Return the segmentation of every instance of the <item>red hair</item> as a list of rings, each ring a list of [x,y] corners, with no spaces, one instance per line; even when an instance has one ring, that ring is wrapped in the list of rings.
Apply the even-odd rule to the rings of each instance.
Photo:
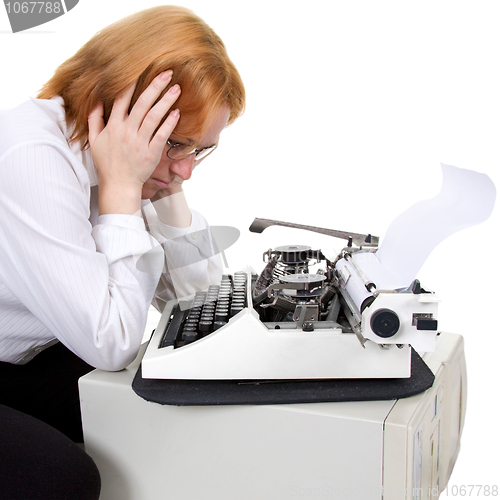
[[[188,9],[174,6],[159,6],[142,11],[118,21],[99,32],[74,55],[59,67],[52,78],[44,85],[37,97],[43,99],[61,96],[64,100],[67,122],[74,122],[75,126],[71,140],[80,140],[83,147],[88,141],[88,115],[100,100],[104,105],[104,121],[108,120],[115,98],[137,80],[135,92],[131,102],[131,107],[157,74],[169,69],[173,70],[173,77],[169,87],[178,82],[183,92],[174,105],[180,109],[181,117],[174,133],[182,137],[196,138],[202,135],[207,125],[207,119],[216,108],[225,105],[230,109],[229,124],[242,114],[245,104],[245,91],[240,75],[229,58],[223,42],[206,23]]]

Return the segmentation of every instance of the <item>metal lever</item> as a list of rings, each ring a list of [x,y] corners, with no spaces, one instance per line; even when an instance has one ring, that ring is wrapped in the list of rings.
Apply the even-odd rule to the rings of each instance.
[[[370,234],[366,235],[322,228],[311,226],[285,222],[266,219],[255,218],[249,229],[251,232],[262,233],[267,227],[274,226],[282,226],[286,227],[306,230],[331,236],[342,239],[351,239],[358,246],[373,247],[377,247],[379,243],[379,237]]]

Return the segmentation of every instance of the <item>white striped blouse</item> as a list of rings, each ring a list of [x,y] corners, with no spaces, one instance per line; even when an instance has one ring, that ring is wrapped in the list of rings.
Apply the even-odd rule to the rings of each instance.
[[[191,294],[219,281],[222,269],[220,256],[214,252],[207,222],[194,210],[191,227],[182,229],[167,226],[157,218],[155,209],[149,201],[142,202],[142,216],[115,214],[98,216],[97,175],[89,149],[81,152],[79,144],[69,145],[62,98],[49,100],[30,100],[15,109],[0,113],[0,361],[22,364],[58,340],[91,365],[104,370],[119,370],[131,362],[137,353],[144,331],[148,309],[153,300],[155,305]]]

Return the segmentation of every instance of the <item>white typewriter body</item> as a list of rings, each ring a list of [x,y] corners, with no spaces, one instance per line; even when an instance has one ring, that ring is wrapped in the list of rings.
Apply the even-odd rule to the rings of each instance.
[[[167,324],[171,313],[171,307],[165,311],[143,360],[142,369],[143,377],[169,379],[298,379],[333,378],[386,378],[410,376],[410,350],[408,345],[398,348],[383,350],[374,342],[366,343],[364,350],[354,334],[343,334],[341,329],[333,327],[307,332],[300,330],[269,329],[259,319],[254,310],[246,308],[216,332],[191,344],[178,349],[171,346],[161,349],[157,348],[165,331],[161,328]]]
[[[179,309],[190,310],[193,306],[192,300],[176,304],[168,304],[152,337],[142,363],[142,377],[157,379],[224,380],[253,380],[407,378],[411,376],[411,346],[420,353],[434,351],[437,332],[437,304],[439,300],[435,294],[422,291],[419,286],[413,290],[386,289],[378,291],[373,283],[364,283],[366,276],[352,258],[360,251],[361,261],[367,260],[364,248],[346,248],[334,263],[327,260],[320,251],[303,246],[288,246],[266,251],[267,265],[260,277],[250,268],[225,277],[228,283],[244,278],[244,306],[233,316],[228,316],[221,326],[206,334],[198,330],[195,341],[183,343],[181,331],[191,313],[185,312],[176,336],[177,341],[165,342],[165,337],[173,334],[168,332]],[[204,297],[202,301],[217,309],[222,299]],[[368,245],[368,261],[374,261],[373,245]]]

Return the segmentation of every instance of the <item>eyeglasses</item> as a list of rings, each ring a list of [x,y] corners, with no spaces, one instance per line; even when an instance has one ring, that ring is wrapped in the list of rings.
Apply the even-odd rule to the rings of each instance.
[[[194,154],[195,156],[195,162],[200,162],[213,152],[217,148],[217,144],[200,149],[193,148],[189,145],[174,142],[169,139],[167,142],[169,148],[166,153],[167,157],[172,160],[177,161],[185,159]]]

